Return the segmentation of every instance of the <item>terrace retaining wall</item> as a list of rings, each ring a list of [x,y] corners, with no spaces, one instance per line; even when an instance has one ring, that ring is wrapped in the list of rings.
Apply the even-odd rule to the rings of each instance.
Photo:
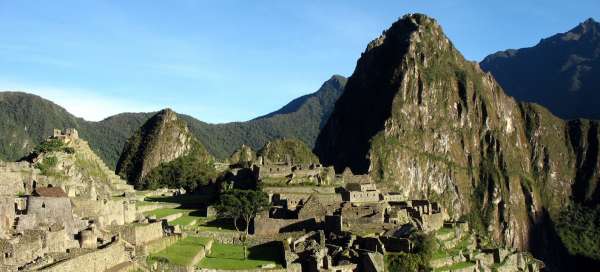
[[[124,243],[120,241],[116,241],[104,248],[66,260],[60,262],[43,269],[40,271],[51,272],[81,272],[83,267],[88,272],[103,272],[118,264],[128,262],[130,259],[129,253],[125,249]]]

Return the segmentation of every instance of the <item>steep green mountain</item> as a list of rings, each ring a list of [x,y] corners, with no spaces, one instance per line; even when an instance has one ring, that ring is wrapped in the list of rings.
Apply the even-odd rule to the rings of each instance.
[[[211,154],[220,159],[228,158],[233,152],[243,144],[247,145],[256,150],[262,148],[268,141],[279,138],[297,138],[312,147],[320,130],[328,118],[338,97],[342,94],[345,85],[346,79],[336,75],[325,82],[317,92],[298,98],[277,111],[267,115],[245,122],[236,122],[221,124],[207,124],[186,116],[182,117],[187,121],[192,132],[207,148]]]
[[[39,143],[51,135],[54,128],[76,128],[79,132],[80,136],[88,141],[93,150],[113,169],[125,142],[131,133],[140,126],[148,118],[148,114],[122,114],[111,117],[99,122],[89,122],[74,116],[61,107],[38,96],[16,92],[0,92],[0,159],[14,161],[26,155]]]
[[[358,61],[355,70],[328,121],[318,137],[314,151],[325,165],[332,165],[339,171],[349,166],[354,173],[369,173],[383,190],[397,190],[410,199],[425,198],[439,201],[452,219],[466,218],[474,228],[497,243],[523,249],[530,249],[552,269],[559,269],[571,264],[556,233],[555,225],[563,208],[573,201],[587,205],[597,205],[600,191],[599,180],[600,166],[598,122],[582,120],[566,122],[554,116],[544,108],[535,104],[519,103],[505,93],[493,77],[480,69],[476,63],[466,61],[444,34],[441,28],[434,20],[423,15],[413,14],[404,17],[395,23],[381,36],[370,43]]]
[[[214,162],[214,158],[207,152],[205,148],[190,132],[185,121],[178,118],[175,112],[169,109],[166,109],[159,112],[152,117],[137,130],[133,134],[128,140],[119,159],[116,169],[116,173],[127,180],[138,188],[148,188],[148,182],[144,180],[148,174],[155,168],[164,163],[168,163],[181,157],[185,157],[198,163],[204,165],[210,165]]]
[[[110,168],[114,168],[128,138],[155,113],[124,113],[113,116],[99,122],[91,122],[75,117],[59,106],[38,96],[15,92],[0,92],[0,160],[13,161],[25,156],[40,142],[50,135],[53,128],[77,128],[82,138],[87,140],[92,148],[106,163]],[[257,151],[269,140],[284,137],[297,138],[312,146],[320,129],[328,118],[336,100],[342,94],[346,79],[340,76],[334,76],[325,82],[317,92],[297,99],[275,112],[246,122],[235,122],[223,124],[209,124],[185,115],[179,117],[186,121],[192,134],[203,143],[210,153],[219,159],[227,158],[244,143]]]
[[[302,141],[295,139],[277,139],[267,143],[257,154],[257,156],[262,156],[265,162],[274,163],[288,162],[295,164],[304,164],[319,163],[319,160],[309,147]]]
[[[542,40],[535,46],[516,50],[510,50],[498,52],[487,57],[480,63],[482,69],[491,72],[507,93],[519,100],[538,103],[546,107],[556,115],[566,119],[587,118],[600,120],[600,23],[590,19],[567,32],[558,34]]]

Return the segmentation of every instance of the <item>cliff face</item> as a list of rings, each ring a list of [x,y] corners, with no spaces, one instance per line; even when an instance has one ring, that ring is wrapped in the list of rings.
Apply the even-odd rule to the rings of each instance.
[[[231,155],[228,160],[228,163],[235,165],[243,164],[247,164],[251,163],[256,160],[256,152],[246,145],[243,145]]]
[[[151,118],[130,137],[117,164],[117,173],[135,185],[141,182],[144,177],[153,169],[163,163],[172,161],[182,156],[193,154],[198,157],[200,161],[213,162],[213,158],[193,135],[190,133],[186,123],[182,120],[178,119],[176,113],[169,109],[164,109]]]
[[[507,96],[492,76],[482,71],[477,64],[466,61],[444,34],[440,26],[431,18],[417,14],[406,16],[393,24],[382,36],[371,42],[358,61],[357,66],[325,127],[317,139],[315,151],[325,165],[334,165],[338,172],[349,166],[354,173],[369,173],[384,189],[401,191],[408,199],[423,197],[440,201],[452,218],[467,217],[474,223],[474,227],[489,233],[494,240],[513,247],[527,249],[531,244],[530,237],[539,225],[545,225],[544,217],[552,220],[569,200],[598,202],[598,122],[576,121],[566,122],[554,116],[541,106],[519,103]]]

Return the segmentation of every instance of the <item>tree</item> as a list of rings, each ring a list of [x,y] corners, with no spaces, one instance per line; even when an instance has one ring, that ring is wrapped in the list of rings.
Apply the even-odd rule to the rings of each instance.
[[[219,218],[228,218],[233,220],[234,226],[240,235],[240,237],[244,245],[244,258],[246,259],[247,255],[246,248],[246,240],[249,230],[249,224],[254,217],[259,213],[269,208],[270,205],[267,194],[259,190],[244,190],[234,189],[224,192],[220,197],[220,201],[216,207]],[[244,223],[243,234],[237,223],[241,218]]]
[[[184,188],[186,191],[191,192],[197,189],[198,187],[206,185],[216,177],[216,172],[212,164],[209,163],[200,159],[196,156],[186,155],[169,162],[163,163],[151,170],[149,174],[137,185],[138,188],[143,189],[156,189],[161,187],[176,188]]]
[[[431,270],[429,266],[434,250],[435,243],[432,236],[430,235],[419,232],[414,232],[409,237],[413,244],[412,252],[401,252],[398,254],[392,254],[388,256],[387,266],[389,271],[394,272],[410,272],[429,271]]]

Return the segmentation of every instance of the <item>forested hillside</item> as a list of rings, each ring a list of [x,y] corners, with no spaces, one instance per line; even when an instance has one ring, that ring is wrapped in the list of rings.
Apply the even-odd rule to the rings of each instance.
[[[95,152],[113,169],[129,136],[152,116],[156,113],[123,113],[109,117],[99,122],[91,122],[74,116],[61,107],[52,102],[35,95],[16,92],[0,92],[0,160],[14,161],[27,154],[40,142],[51,134],[53,128],[63,128],[72,127],[78,129],[81,137],[87,140]],[[337,99],[341,95],[347,78],[336,75],[324,83],[317,92],[296,99],[279,110],[261,117],[245,122],[236,122],[221,124],[209,124],[186,115],[179,116],[186,121],[193,135],[200,140],[210,153],[218,159],[225,159],[244,143],[257,151],[269,140],[280,138],[297,138],[312,146],[320,129],[329,116]]]

